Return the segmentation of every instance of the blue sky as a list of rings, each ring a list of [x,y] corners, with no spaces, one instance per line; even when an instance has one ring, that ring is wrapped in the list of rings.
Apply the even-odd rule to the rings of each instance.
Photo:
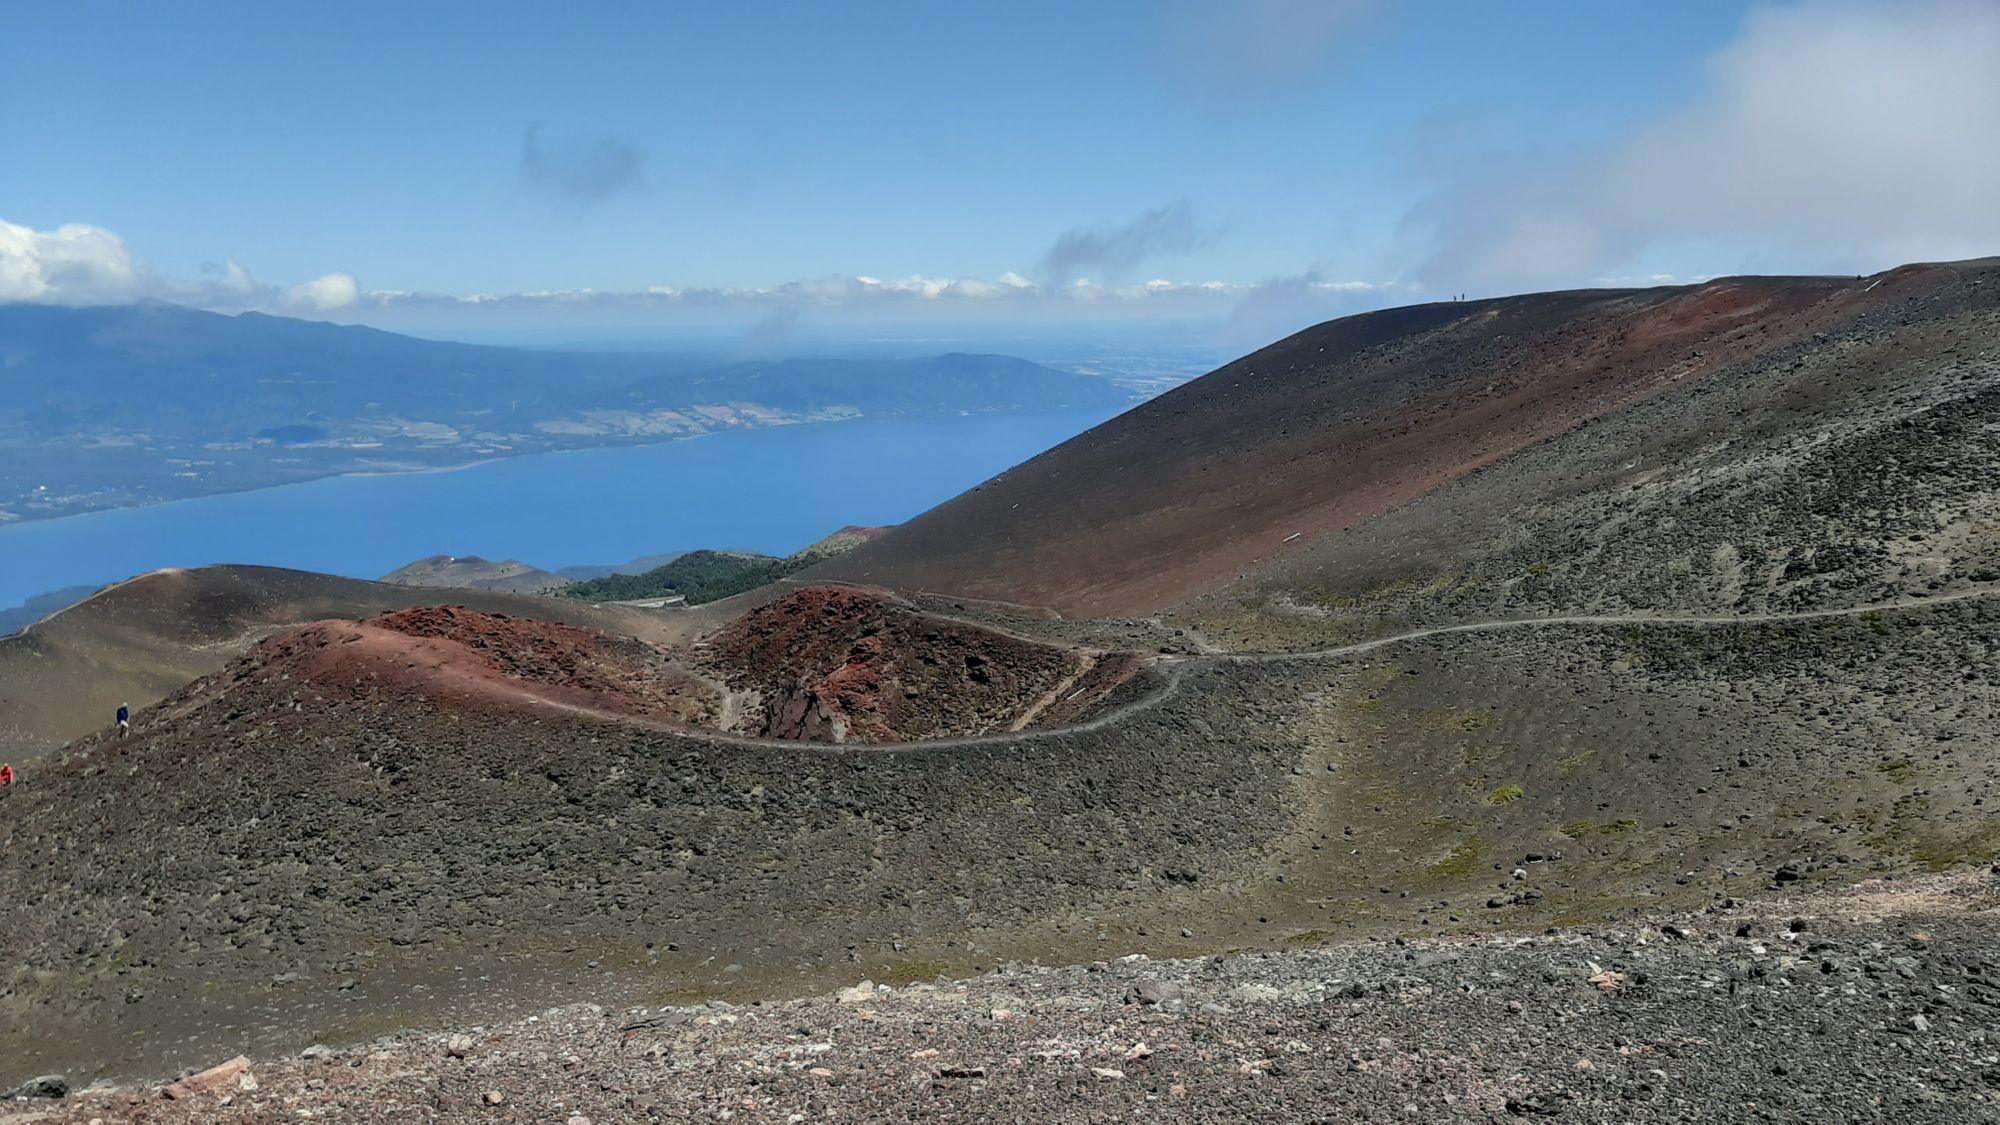
[[[0,298],[94,302],[152,295],[216,307],[262,307],[400,326],[883,319],[1112,319],[1301,315],[1446,295],[1747,271],[1875,269],[1912,257],[1994,252],[2000,230],[1991,203],[1942,181],[2000,172],[2000,10],[1991,2],[1620,5],[1268,0],[954,4],[851,3],[605,4],[10,4],[0,58]],[[1963,103],[1913,130],[1934,90]]]

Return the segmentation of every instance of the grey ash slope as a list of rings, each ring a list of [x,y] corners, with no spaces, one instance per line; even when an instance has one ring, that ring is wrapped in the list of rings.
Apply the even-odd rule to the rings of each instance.
[[[1903,291],[1861,315],[1585,423],[1350,528],[1279,551],[1263,566],[1179,608],[1174,615],[1230,647],[1310,647],[1413,624],[1572,612],[1761,612],[1847,606],[1979,588],[2000,577],[2000,535],[1993,484],[2000,462],[2000,268],[1992,260],[1895,272],[1875,293]]]
[[[1958,877],[1513,939],[1358,943],[1272,955],[1170,961],[1127,956],[1081,968],[1010,967],[970,980],[855,987],[834,995],[739,1006],[570,1006],[497,1026],[387,1037],[353,1049],[257,1061],[258,1089],[221,1099],[167,1101],[145,1086],[87,1092],[63,1113],[29,1119],[81,1124],[98,1115],[155,1124],[262,1120],[272,1113],[411,1106],[444,1120],[671,1121],[709,1119],[723,1109],[747,1117],[941,1121],[1308,1120],[1480,1122],[1523,1120],[1650,1122],[1724,1121],[1952,1123],[1991,1119],[1996,1108],[1989,1015],[2000,1002],[1992,879]]]

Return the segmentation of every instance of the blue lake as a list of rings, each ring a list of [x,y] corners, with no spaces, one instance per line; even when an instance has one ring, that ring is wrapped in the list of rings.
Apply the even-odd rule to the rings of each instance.
[[[422,556],[440,553],[520,560],[547,568],[586,563],[613,564],[646,555],[708,546],[788,554],[844,525],[899,523],[1110,417],[1111,411],[1066,411],[845,422],[723,433],[681,442],[506,459],[451,472],[335,478],[268,489],[0,527],[0,607],[61,587],[108,582],[160,567],[234,563],[268,564],[372,579]]]

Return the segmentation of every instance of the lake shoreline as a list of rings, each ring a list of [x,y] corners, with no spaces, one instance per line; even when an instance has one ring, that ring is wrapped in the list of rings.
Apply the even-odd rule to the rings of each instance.
[[[1118,413],[1100,409],[841,419],[717,431],[665,441],[550,451],[406,471],[333,474],[261,488],[0,524],[0,605],[14,605],[55,589],[114,581],[161,567],[238,563],[284,566],[372,579],[422,557],[441,553],[519,559],[549,569],[578,564],[616,564],[643,555],[720,545],[780,553],[846,525],[899,523]]]

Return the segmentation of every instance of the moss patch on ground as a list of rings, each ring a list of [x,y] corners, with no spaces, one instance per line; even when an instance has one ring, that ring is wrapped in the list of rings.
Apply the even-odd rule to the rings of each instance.
[[[1431,708],[1418,713],[1416,717],[1416,725],[1421,729],[1474,731],[1488,726],[1492,721],[1492,712],[1487,708],[1467,709]]]
[[[1908,756],[1899,759],[1885,760],[1877,765],[1877,771],[1889,780],[1902,784],[1910,784],[1921,774],[1921,770]]]
[[[1637,818],[1625,817],[1599,821],[1583,820],[1573,821],[1560,826],[1558,831],[1574,839],[1584,839],[1595,836],[1623,834],[1635,830],[1640,826]]]
[[[1484,857],[1487,850],[1485,843],[1478,837],[1469,837],[1461,842],[1442,858],[1431,864],[1428,869],[1431,875],[1441,878],[1453,878],[1468,875]]]

